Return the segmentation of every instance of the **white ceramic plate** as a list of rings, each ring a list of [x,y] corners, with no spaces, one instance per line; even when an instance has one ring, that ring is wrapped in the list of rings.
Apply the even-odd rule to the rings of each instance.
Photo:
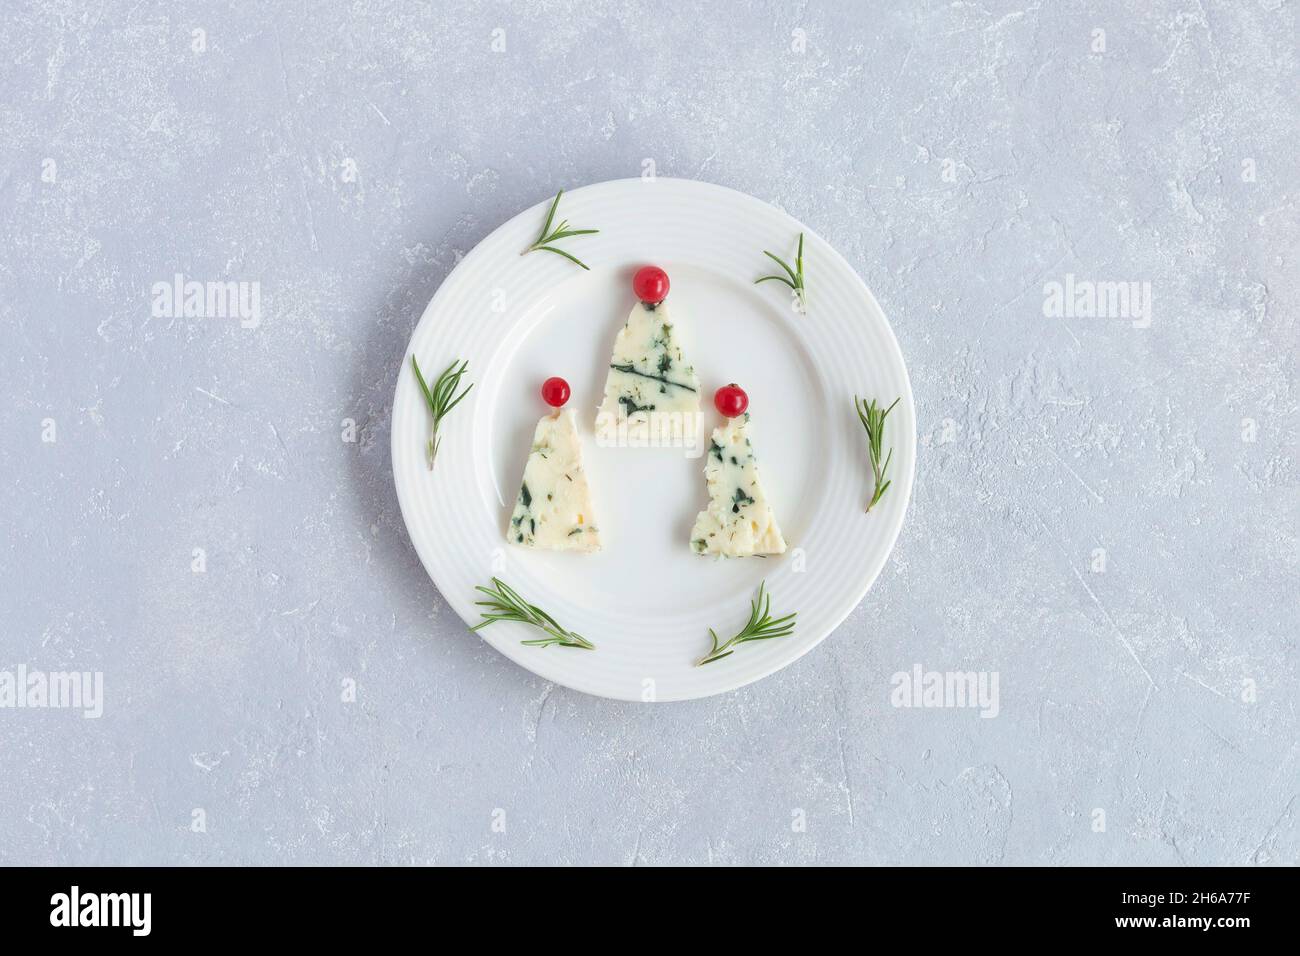
[[[558,216],[601,233],[560,243],[591,266],[590,272],[548,252],[520,256],[544,223],[550,198],[499,227],[462,260],[434,295],[411,339],[395,392],[392,427],[394,477],[405,523],[423,564],[449,604],[468,624],[480,621],[474,588],[496,575],[566,626],[596,643],[596,651],[520,644],[540,634],[523,624],[501,621],[476,633],[495,648],[541,677],[584,692],[624,700],[682,700],[728,691],[770,674],[814,648],[858,605],[880,572],[900,531],[912,487],[916,444],[913,399],[898,342],[873,295],[835,249],[787,214],[742,193],[700,182],[660,178],[610,181],[564,193]],[[615,337],[634,303],[630,276],[642,264],[660,265],[670,275],[672,317],[701,379],[704,437],[721,420],[711,406],[714,389],[734,380],[747,390],[759,471],[790,549],[780,557],[717,560],[692,553],[687,542],[694,519],[707,502],[702,459],[679,448],[598,448],[593,426]],[[504,536],[537,420],[546,412],[538,387],[551,374],[569,380],[605,550],[597,555],[557,554],[508,546]],[[467,359],[474,392],[444,420],[436,470],[429,472],[423,455],[430,417],[409,364],[413,352],[430,380],[454,358]],[[726,638],[745,624],[751,597],[764,579],[776,613],[799,612],[795,634],[741,646],[732,656],[698,668],[694,663],[710,648],[709,627]],[[854,393],[888,402],[901,395],[885,432],[893,448],[892,487],[870,515],[863,514],[871,484],[865,435],[852,406]],[[806,316],[793,310],[788,286],[753,281],[776,266],[761,253],[769,248],[792,263],[798,232],[803,231],[809,304]]]

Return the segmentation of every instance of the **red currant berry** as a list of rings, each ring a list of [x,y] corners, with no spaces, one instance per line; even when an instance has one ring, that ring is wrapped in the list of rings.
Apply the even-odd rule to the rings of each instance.
[[[541,394],[544,401],[549,405],[556,408],[563,406],[568,400],[571,394],[569,384],[561,377],[551,377],[544,382],[541,388]]]
[[[663,269],[655,266],[645,266],[638,270],[633,277],[633,290],[639,300],[649,305],[657,305],[665,299],[668,293],[670,284],[667,274]]]
[[[719,413],[725,417],[730,418],[738,416],[744,413],[748,406],[748,397],[744,390],[734,383],[718,388],[714,397],[714,404]]]

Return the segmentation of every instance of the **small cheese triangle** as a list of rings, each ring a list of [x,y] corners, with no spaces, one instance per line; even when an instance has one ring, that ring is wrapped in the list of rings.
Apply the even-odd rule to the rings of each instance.
[[[684,425],[688,432],[694,435],[699,412],[699,380],[692,365],[685,358],[678,333],[671,320],[666,302],[653,306],[638,302],[632,310],[614,345],[602,403],[597,413],[596,428],[604,443],[622,423],[630,432],[659,433]]]
[[[714,430],[704,469],[710,499],[707,510],[700,512],[691,534],[691,547],[696,553],[730,557],[784,553],[786,545],[760,481],[753,449],[747,431],[750,416],[746,413],[730,419]]]
[[[573,409],[564,409],[545,416],[538,422],[519,493],[506,536],[509,542],[526,547],[559,551],[597,552],[602,548],[599,533],[595,522],[589,487],[582,461],[581,443]]]

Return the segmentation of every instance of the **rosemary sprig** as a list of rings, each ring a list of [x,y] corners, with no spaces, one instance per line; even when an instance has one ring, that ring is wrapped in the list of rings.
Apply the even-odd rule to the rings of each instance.
[[[595,645],[573,632],[565,630],[547,613],[525,601],[519,594],[499,579],[494,576],[491,580],[494,587],[477,586],[476,590],[488,596],[489,600],[477,600],[474,604],[490,609],[481,613],[484,620],[470,629],[477,630],[497,621],[513,621],[531,625],[546,633],[548,637],[521,641],[522,645],[539,647],[556,646],[595,650]]]
[[[427,447],[428,467],[432,470],[441,439],[437,433],[442,420],[468,393],[473,387],[472,382],[459,395],[455,395],[467,366],[467,362],[461,362],[458,368],[456,360],[437,378],[431,390],[420,370],[416,357],[413,353],[411,359],[413,368],[431,415],[430,436]]]
[[[779,281],[789,286],[797,296],[801,310],[806,309],[806,292],[803,265],[803,253],[804,237],[802,231],[799,236],[797,253],[795,259],[795,264],[793,268],[781,258],[770,251],[764,250],[764,254],[781,266],[786,275],[777,274],[767,275],[755,280],[755,284],[771,280]]]
[[[746,642],[784,637],[794,632],[795,612],[773,620],[770,614],[770,593],[765,598],[764,587],[765,582],[761,582],[756,598],[751,600],[751,614],[749,620],[743,629],[725,642],[719,644],[719,638],[713,629],[709,629],[713,644],[712,650],[704,657],[697,662],[697,667],[719,660],[732,654],[736,645]]]
[[[595,234],[600,230],[592,229],[570,229],[568,221],[563,219],[552,231],[551,227],[563,190],[562,188],[557,194],[551,206],[545,223],[537,240],[520,254],[523,255],[536,250],[551,252],[570,260],[589,272],[589,267],[573,255],[552,245],[554,241],[573,236]]]
[[[898,403],[901,397],[896,399],[889,407],[882,410],[873,398],[870,403],[855,396],[854,404],[860,420],[868,436],[870,460],[875,484],[873,496],[866,508],[866,514],[876,505],[886,492],[892,481],[886,476],[892,456],[892,446],[882,465],[881,456],[886,417]]]

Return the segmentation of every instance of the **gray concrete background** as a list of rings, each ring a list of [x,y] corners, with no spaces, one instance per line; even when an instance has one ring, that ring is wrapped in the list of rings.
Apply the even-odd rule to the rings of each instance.
[[[106,712],[96,721],[66,710],[0,709],[0,861],[7,863],[1294,863],[1300,861],[1300,762],[1297,758],[1297,307],[1300,303],[1300,83],[1295,2],[739,4],[686,14],[659,3],[141,3],[9,5],[0,39],[0,318],[3,322],[0,487],[0,669],[103,671]],[[869,597],[822,647],[771,679],[716,699],[654,708],[594,700],[539,681],[480,643],[448,609],[411,552],[390,480],[388,428],[393,381],[410,330],[456,259],[505,219],[563,187],[640,174],[649,158],[659,174],[720,182],[782,206],[838,246],[876,292],[900,339],[913,378],[922,438],[915,497],[894,557]],[[261,322],[151,316],[151,286],[175,275],[261,284]],[[1001,713],[891,707],[891,675],[912,668],[998,672]],[[1149,281],[1152,323],[1043,316],[1045,282]]]

